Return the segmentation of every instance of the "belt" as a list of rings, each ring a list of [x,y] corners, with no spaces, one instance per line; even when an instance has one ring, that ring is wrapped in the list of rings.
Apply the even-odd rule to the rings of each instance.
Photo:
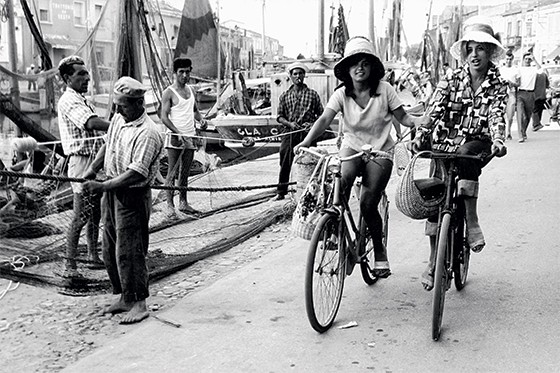
[[[534,92],[534,90],[529,90],[519,89],[519,91],[526,92]]]

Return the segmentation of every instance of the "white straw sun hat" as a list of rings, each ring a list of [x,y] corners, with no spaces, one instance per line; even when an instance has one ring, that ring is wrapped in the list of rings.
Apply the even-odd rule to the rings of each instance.
[[[469,41],[473,41],[479,43],[485,43],[495,45],[495,51],[491,57],[492,60],[498,60],[502,57],[506,50],[505,49],[495,35],[491,23],[488,19],[481,17],[474,17],[466,22],[464,34],[462,38],[454,43],[451,48],[450,51],[453,57],[458,60],[462,60],[463,56],[462,52],[464,44]]]
[[[383,75],[384,71],[383,65],[379,58],[374,53],[374,48],[372,43],[366,38],[362,36],[357,36],[348,40],[346,44],[343,58],[334,65],[334,74],[338,79],[342,81],[348,69],[348,62],[350,62],[350,58],[359,54],[365,55],[373,61],[374,65],[377,69],[383,69]]]

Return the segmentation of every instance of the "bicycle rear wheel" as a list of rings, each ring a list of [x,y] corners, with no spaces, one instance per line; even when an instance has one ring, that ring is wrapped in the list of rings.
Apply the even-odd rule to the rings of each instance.
[[[458,206],[456,212],[456,226],[454,230],[453,245],[454,260],[453,263],[454,280],[455,286],[458,291],[462,290],[466,284],[468,273],[470,257],[470,249],[465,239],[466,226],[464,212],[464,206]]]
[[[432,340],[438,340],[440,336],[443,317],[443,313],[445,300],[445,295],[448,284],[448,273],[447,269],[448,257],[448,247],[450,239],[450,231],[451,215],[447,212],[443,217],[439,234],[437,250],[435,273],[434,274],[434,292],[432,310]]]
[[[361,273],[365,283],[371,285],[377,282],[378,278],[372,274],[373,272],[373,265],[375,258],[371,236],[368,230],[363,215],[360,220],[360,256],[367,252],[367,254],[360,262]],[[389,218],[388,205],[388,200],[387,195],[383,193],[380,201],[378,207],[382,220],[382,241],[385,248],[387,250],[388,234],[388,222]]]
[[[328,213],[321,217],[314,231],[308,253],[305,280],[305,300],[307,316],[313,329],[320,333],[325,332],[332,326],[340,305],[345,277],[346,263],[341,234],[340,223],[336,215]]]

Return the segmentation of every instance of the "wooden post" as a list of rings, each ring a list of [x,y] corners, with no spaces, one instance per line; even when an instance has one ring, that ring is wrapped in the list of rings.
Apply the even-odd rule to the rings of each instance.
[[[374,18],[374,0],[370,0],[369,3],[368,22],[369,38],[373,45],[374,49],[374,53],[379,56],[379,53],[377,49],[377,42],[375,37]]]
[[[8,20],[8,48],[10,64],[10,68],[12,72],[17,73],[17,47],[15,33],[15,20],[14,15],[13,0],[6,0],[5,5],[6,13]],[[20,107],[20,97],[19,82],[16,76],[12,76],[11,81],[11,99],[13,104],[19,109]],[[17,137],[22,137],[22,132],[20,128],[16,126],[16,133]]]

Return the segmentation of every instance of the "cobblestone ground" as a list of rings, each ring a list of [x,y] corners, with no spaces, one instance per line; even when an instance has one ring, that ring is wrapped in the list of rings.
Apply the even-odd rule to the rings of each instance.
[[[135,329],[137,325],[118,325],[120,315],[99,316],[102,307],[111,303],[113,296],[109,294],[84,297],[70,297],[61,295],[52,291],[20,284],[16,289],[7,292],[9,281],[0,278],[0,297],[5,293],[0,302],[0,372],[57,372],[112,340]],[[148,306],[153,314],[168,309],[190,293],[201,289],[229,273],[253,261],[282,246],[290,234],[290,221],[283,221],[270,226],[257,235],[223,253],[198,262],[187,268],[150,285],[152,295],[148,300]]]

